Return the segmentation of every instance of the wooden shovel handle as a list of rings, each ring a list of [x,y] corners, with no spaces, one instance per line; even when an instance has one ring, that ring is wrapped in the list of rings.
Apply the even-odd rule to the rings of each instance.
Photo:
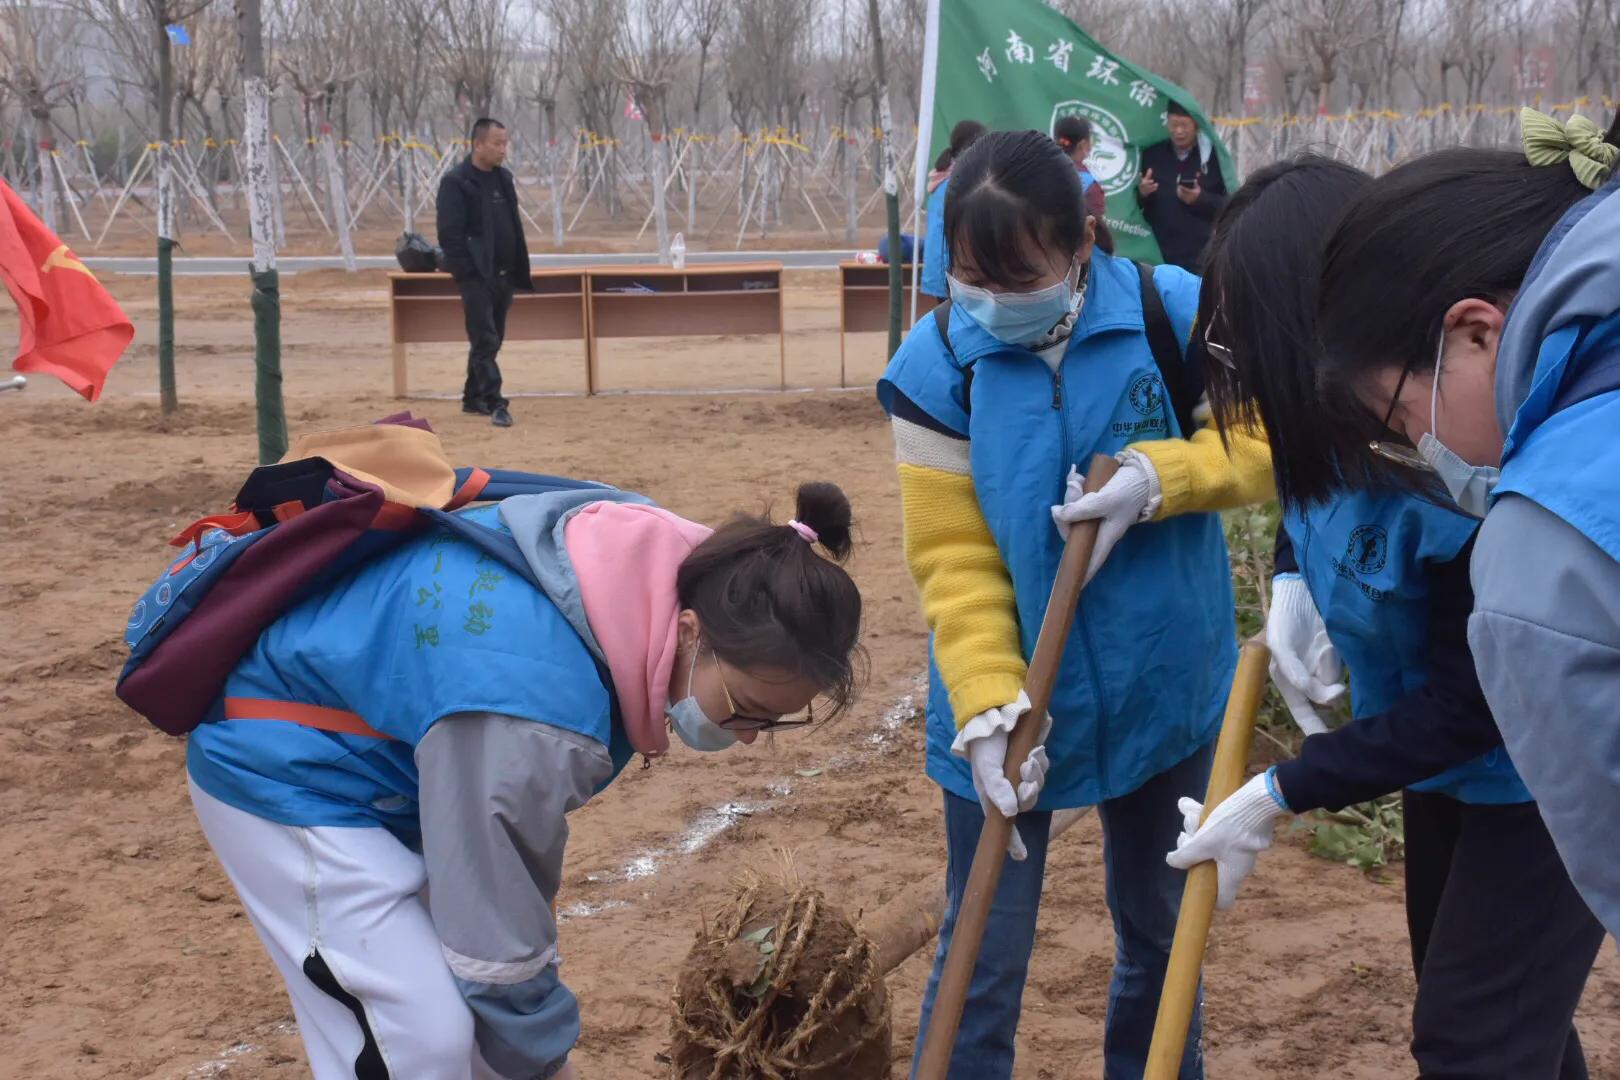
[[[916,1073],[917,1080],[942,1080],[946,1075],[968,990],[1014,824],[992,809],[986,814],[946,958]],[[1044,723],[1101,522],[1093,519],[1071,527],[1027,673],[1025,689],[1032,704],[1009,735],[1005,775],[1016,789],[1022,764],[1036,744]],[[1093,455],[1084,487],[1087,492],[1097,491],[1117,472],[1118,464],[1111,456]]]
[[[1218,876],[1215,862],[1202,862],[1188,871],[1143,1080],[1174,1080],[1178,1076],[1199,985],[1202,964],[1217,898]],[[1269,651],[1260,637],[1244,642],[1217,742],[1201,821],[1244,783],[1255,720],[1265,690],[1269,664]]]

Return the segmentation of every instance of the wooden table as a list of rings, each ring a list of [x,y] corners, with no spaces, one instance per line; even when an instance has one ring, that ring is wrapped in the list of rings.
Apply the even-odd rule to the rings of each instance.
[[[779,340],[779,385],[786,390],[785,359],[785,323],[782,288],[782,263],[766,263],[689,265],[682,269],[656,264],[595,267],[589,270],[589,323],[592,339],[590,384],[593,393],[597,382],[595,341],[606,338],[713,336],[733,334],[775,334]]]
[[[394,395],[401,398],[407,396],[407,345],[415,343],[467,342],[465,322],[459,290],[450,275],[443,273],[390,273],[390,325],[393,356]],[[588,378],[594,373],[586,292],[589,275],[581,269],[533,270],[534,292],[516,290],[507,318],[505,341],[581,341]],[[594,382],[587,381],[587,392],[594,392]]]
[[[881,263],[873,264],[847,261],[839,263],[840,281],[839,295],[840,317],[840,387],[846,385],[845,334],[859,332],[887,332],[889,324],[889,265]],[[902,326],[910,326],[912,265],[902,265]],[[939,303],[938,299],[919,290],[917,294],[917,311],[919,319]]]
[[[733,334],[773,334],[778,337],[780,386],[785,389],[785,325],[780,262],[689,266],[679,270],[660,264],[533,270],[534,292],[516,291],[507,321],[506,341],[579,340],[583,345],[587,394],[598,392],[597,340],[607,338],[714,336]],[[390,319],[395,397],[407,397],[407,346],[414,343],[466,342],[466,331],[459,291],[448,273],[390,273]]]

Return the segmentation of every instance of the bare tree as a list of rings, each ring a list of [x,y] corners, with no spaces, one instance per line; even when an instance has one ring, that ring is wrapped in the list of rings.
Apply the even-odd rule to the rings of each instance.
[[[652,144],[652,205],[655,218],[660,261],[668,261],[670,241],[666,202],[668,93],[681,58],[677,40],[677,0],[635,0],[613,40],[612,55],[615,75],[635,100],[644,118]]]
[[[1330,111],[1332,87],[1341,73],[1341,63],[1347,56],[1376,36],[1378,30],[1371,22],[1372,0],[1285,0],[1282,11],[1298,54],[1302,57],[1317,97],[1317,111],[1324,114]]]
[[[457,103],[465,103],[475,117],[488,116],[494,111],[512,56],[510,16],[513,0],[438,0],[438,33],[435,39],[441,76],[448,84]]]
[[[845,212],[845,242],[852,246],[856,243],[859,213],[856,182],[858,141],[852,134],[858,102],[876,92],[875,64],[871,56],[870,29],[863,12],[857,11],[853,24],[849,17],[848,0],[842,0],[840,14],[839,50],[832,68],[831,78],[837,97],[838,124],[842,134],[840,151],[843,161]]]
[[[623,14],[623,0],[546,0],[548,14],[555,25],[562,57],[562,80],[570,90],[577,116],[586,130],[602,138],[610,138],[615,129],[615,115],[620,99],[620,85],[602,62],[611,52]],[[598,185],[604,205],[611,217],[619,212],[616,157],[605,153]]]
[[[17,99],[21,110],[29,117],[32,129],[28,140],[33,156],[26,174],[31,175],[46,226],[57,231],[56,204],[59,177],[49,155],[54,130],[61,130],[53,115],[57,109],[70,104],[74,90],[82,84],[84,75],[80,50],[74,46],[77,33],[71,13],[25,0],[6,0],[0,7],[0,86]]]
[[[1209,0],[1186,9],[1189,17],[1175,19],[1170,23],[1179,39],[1178,50],[1190,58],[1191,67],[1205,77],[1211,88],[1208,103],[1216,113],[1226,113],[1234,108],[1234,85],[1241,97],[1241,84],[1247,61],[1247,50],[1251,26],[1271,0]]]
[[[1445,0],[1444,9],[1447,31],[1441,62],[1442,93],[1446,92],[1446,71],[1455,69],[1463,78],[1464,102],[1476,102],[1482,99],[1486,82],[1496,62],[1500,33],[1503,27],[1503,6],[1490,0]]]

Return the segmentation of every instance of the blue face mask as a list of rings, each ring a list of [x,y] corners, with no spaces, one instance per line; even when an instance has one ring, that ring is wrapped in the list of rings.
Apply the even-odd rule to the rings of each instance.
[[[1463,512],[1480,519],[1485,517],[1489,508],[1489,498],[1500,477],[1499,467],[1470,464],[1441,442],[1434,433],[1437,426],[1438,387],[1443,359],[1444,335],[1437,355],[1431,397],[1430,431],[1423,434],[1417,444],[1417,451],[1435,472],[1457,505]]]
[[[994,337],[1007,344],[1026,345],[1036,343],[1067,317],[1079,311],[1085,292],[1078,286],[1079,268],[1076,263],[1065,278],[1051,286],[1031,292],[991,292],[981,287],[964,283],[952,275],[947,275],[951,301]]]
[[[734,734],[720,727],[708,717],[692,692],[692,682],[698,658],[696,653],[689,671],[687,691],[685,698],[668,705],[666,712],[679,739],[691,749],[701,752],[714,752],[727,749],[738,741]]]

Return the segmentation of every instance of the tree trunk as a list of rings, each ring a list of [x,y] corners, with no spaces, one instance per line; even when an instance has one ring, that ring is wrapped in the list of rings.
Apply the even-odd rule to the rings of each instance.
[[[857,243],[859,210],[857,194],[858,143],[848,126],[852,104],[846,100],[843,105],[841,120],[843,135],[842,155],[844,168],[844,183],[846,207],[846,219],[845,236],[846,244],[852,247]]]
[[[652,193],[660,263],[668,263],[670,259],[670,237],[665,182],[668,167],[666,133],[664,129],[664,106],[660,94],[648,92],[644,107],[647,127],[652,141]]]
[[[270,130],[270,90],[265,76],[261,0],[236,0],[244,80],[246,177],[249,201],[249,223],[253,246],[251,277],[253,288],[255,385],[259,462],[266,465],[278,461],[286,453],[287,437],[282,389],[279,290],[275,240],[275,175]]]
[[[158,135],[157,168],[158,234],[157,238],[159,331],[158,350],[161,410],[165,415],[174,412],[178,406],[174,359],[174,313],[172,283],[172,260],[174,201],[171,140],[172,122],[173,74],[171,46],[166,27],[166,11],[161,11],[153,23],[155,42],[158,53]]]
[[[326,172],[329,208],[337,231],[340,247],[346,270],[353,273],[358,269],[350,229],[350,210],[344,175],[338,159],[333,130],[329,121],[321,125],[320,148]]]
[[[36,117],[34,135],[35,155],[37,170],[37,192],[40,202],[42,220],[49,230],[58,234],[62,231],[57,225],[57,189],[55,172],[50,159],[52,142],[47,133],[49,129],[49,114],[42,121]]]
[[[558,159],[559,149],[556,133],[556,106],[553,100],[547,102],[545,108],[546,131],[545,135],[548,176],[552,197],[552,226],[554,246],[561,250],[566,241],[563,208],[563,195],[558,174]]]
[[[900,217],[892,117],[890,108],[881,21],[878,0],[868,0],[868,13],[876,70],[876,99],[882,143],[883,179],[888,230],[889,270],[889,323],[888,356],[892,357],[900,347],[902,324],[902,252],[900,238]]]

